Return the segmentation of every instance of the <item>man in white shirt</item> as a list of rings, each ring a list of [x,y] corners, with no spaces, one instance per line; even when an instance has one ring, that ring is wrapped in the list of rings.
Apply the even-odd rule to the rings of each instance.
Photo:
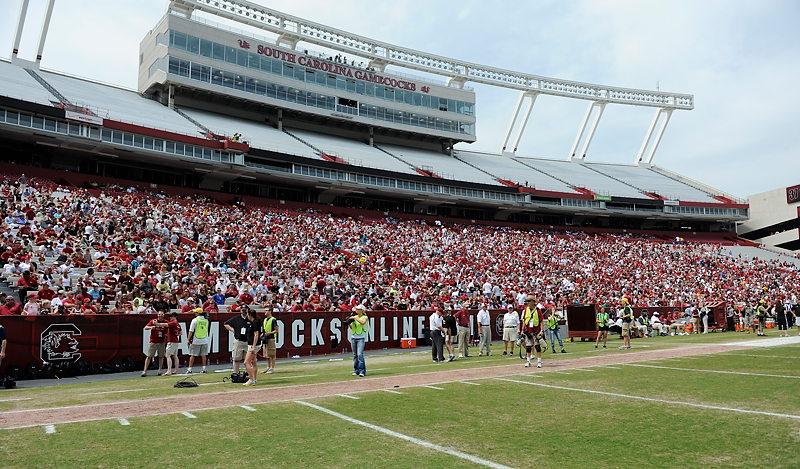
[[[653,329],[653,334],[666,335],[667,331],[665,329],[667,328],[660,322],[660,313],[654,312],[650,319],[651,324]]]
[[[491,343],[491,320],[490,315],[485,303],[480,305],[481,307],[477,314],[478,330],[480,338],[479,347],[479,356],[482,356],[485,347],[487,357],[491,355],[490,347]]]
[[[516,338],[516,331],[519,324],[519,315],[513,307],[509,307],[509,308],[503,317],[503,322],[504,328],[503,333],[504,349],[503,356],[508,356],[508,345],[511,344],[511,355],[513,355],[513,351]]]
[[[443,362],[445,361],[443,353],[444,339],[444,331],[442,317],[442,311],[438,306],[429,318],[429,326],[432,345],[432,357],[434,362]]]

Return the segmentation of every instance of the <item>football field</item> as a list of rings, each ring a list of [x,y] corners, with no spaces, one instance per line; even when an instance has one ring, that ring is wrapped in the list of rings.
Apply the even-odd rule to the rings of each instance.
[[[635,341],[633,350],[599,349],[587,342],[566,343],[569,354],[544,354],[544,368],[524,368],[520,358],[499,356],[503,346],[493,345],[493,357],[474,357],[445,364],[432,364],[428,350],[367,355],[367,378],[351,378],[352,362],[324,358],[278,365],[275,375],[261,375],[255,389],[222,382],[223,372],[197,376],[198,388],[174,389],[176,378],[152,377],[0,391],[0,467],[213,467],[256,464],[272,467],[538,467],[800,467],[800,404],[793,394],[800,384],[800,340],[726,333],[698,337],[666,337]]]

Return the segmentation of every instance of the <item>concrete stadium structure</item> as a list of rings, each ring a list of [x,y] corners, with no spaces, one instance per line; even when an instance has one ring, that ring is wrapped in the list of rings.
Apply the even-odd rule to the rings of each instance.
[[[49,2],[36,62],[17,59],[18,39],[10,62],[0,61],[0,143],[11,161],[85,173],[252,196],[451,217],[568,226],[734,233],[736,224],[748,220],[748,203],[653,164],[653,158],[673,111],[694,109],[692,95],[619,88],[560,80],[490,67],[404,48],[311,22],[248,2],[227,0],[173,0],[166,13],[140,43],[138,90],[131,90],[40,69],[39,65],[53,0]],[[569,155],[562,160],[525,157],[515,151],[539,94],[586,100],[588,107]],[[629,166],[586,161],[586,154],[606,105],[650,106],[655,112],[641,147]],[[520,93],[501,149],[493,154],[454,148],[476,141],[476,93],[466,85],[471,82],[503,87]],[[261,30],[269,37],[223,27],[198,14],[224,17]],[[24,28],[27,0],[20,13],[17,38]],[[441,79],[413,76],[409,70],[439,75]]]

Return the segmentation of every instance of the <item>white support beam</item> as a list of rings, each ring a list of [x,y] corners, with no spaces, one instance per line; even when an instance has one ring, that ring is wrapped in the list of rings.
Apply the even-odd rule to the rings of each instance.
[[[12,48],[12,52],[11,57],[14,58],[16,57],[18,53],[22,35],[29,2],[29,0],[23,0],[16,28],[15,37]]]
[[[592,140],[599,122],[604,110],[606,103],[598,102],[600,103],[594,103],[597,108],[597,112],[594,119],[591,127],[584,143],[581,153],[580,159],[583,160],[585,159],[589,146]]]
[[[516,121],[526,95],[525,91],[521,91],[516,105],[511,119],[508,126],[507,131],[503,140],[501,150],[501,154],[506,150],[508,142],[510,138],[514,125]]]
[[[582,137],[594,106],[595,102],[590,102],[583,119],[577,135],[569,154],[568,160],[571,161],[575,157],[577,149]]]
[[[659,145],[667,125],[669,121],[673,110],[671,109],[664,109],[664,118],[660,126],[654,142],[649,152],[646,162],[647,164],[651,164],[655,153]]]
[[[38,45],[37,52],[35,60],[37,63],[41,61],[43,51],[47,35],[55,1],[56,0],[48,0],[45,16],[43,22]]]
[[[536,100],[538,94],[534,93],[529,95],[529,105],[527,109],[516,138],[513,145],[513,153],[516,153],[518,146],[527,124],[530,115]]]
[[[645,137],[645,138],[636,158],[635,165],[638,166],[641,161],[644,155],[646,149],[651,139],[660,115],[663,109],[657,109],[654,115]]]

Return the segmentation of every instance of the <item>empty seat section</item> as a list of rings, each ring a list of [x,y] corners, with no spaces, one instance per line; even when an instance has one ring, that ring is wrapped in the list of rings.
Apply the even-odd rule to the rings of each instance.
[[[316,159],[318,157],[310,147],[269,125],[245,119],[238,118],[182,107],[182,111],[212,131],[221,135],[232,136],[236,133],[241,134],[244,141],[254,148]]]
[[[413,169],[401,161],[367,144],[355,140],[302,130],[294,129],[286,129],[291,133],[307,142],[328,155],[337,157],[351,165],[373,168],[409,174],[417,174]]]
[[[636,189],[585,167],[581,164],[567,161],[548,160],[518,157],[517,159],[529,165],[565,181],[574,186],[586,188],[599,195],[606,195],[637,198],[647,197]]]
[[[457,151],[457,157],[487,171],[500,179],[511,181],[524,186],[527,181],[529,187],[541,190],[569,193],[576,193],[571,186],[540,172],[534,170],[510,158],[502,156],[489,154],[464,151]]]
[[[3,96],[35,103],[51,106],[53,101],[57,102],[57,99],[22,68],[0,60],[0,96]]]
[[[51,73],[39,71],[39,75],[58,91],[74,104],[98,108],[101,117],[138,125],[150,128],[180,133],[193,136],[204,137],[203,131],[171,109],[155,101],[142,97],[139,93],[101,84]]]
[[[654,192],[666,198],[671,199],[708,202],[712,198],[709,194],[687,184],[682,183],[644,167],[604,164],[590,164],[591,166],[604,173],[619,179],[623,180],[648,192]]]
[[[381,144],[380,147],[398,157],[418,167],[425,167],[442,178],[501,186],[495,178],[455,158],[435,151]]]

